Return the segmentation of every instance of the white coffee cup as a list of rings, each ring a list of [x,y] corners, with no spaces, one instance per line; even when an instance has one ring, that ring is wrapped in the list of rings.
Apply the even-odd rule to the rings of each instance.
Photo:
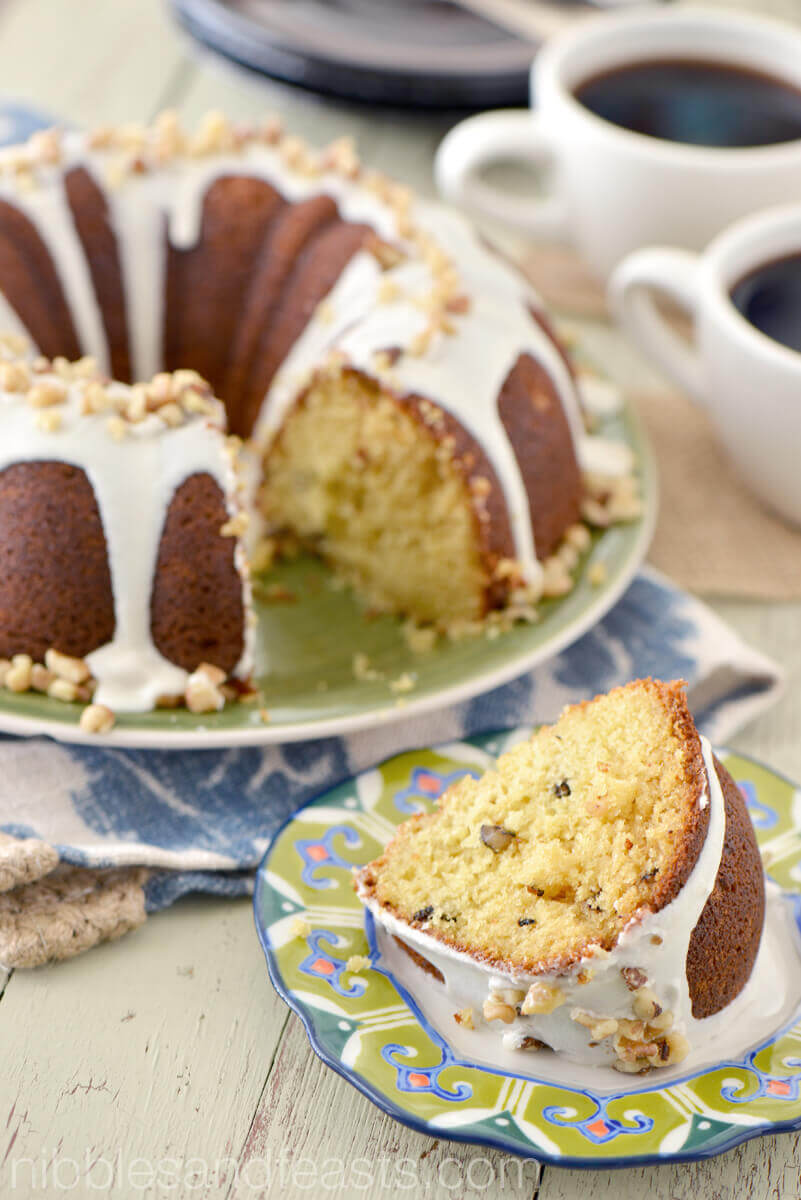
[[[680,249],[658,247],[636,251],[619,265],[610,280],[609,297],[613,311],[628,332],[679,386],[707,409],[728,454],[748,485],[772,508],[794,523],[801,524],[801,354],[764,334],[744,317],[731,300],[731,289],[752,270],[801,251],[801,205],[769,209],[741,220],[715,239],[700,256]],[[676,303],[693,319],[694,344],[688,344],[660,314],[653,299],[655,293]]]
[[[780,22],[722,11],[685,7],[663,10],[629,11],[590,17],[544,46],[532,67],[532,109],[490,112],[463,121],[446,136],[437,153],[436,179],[445,197],[543,238],[565,237],[574,242],[595,272],[604,278],[631,249],[662,243],[698,250],[734,219],[801,194],[801,140],[752,148],[710,148],[659,139],[626,130],[591,113],[572,94],[579,84],[606,70],[647,59],[691,58],[724,62],[763,72],[801,88],[801,32]],[[548,193],[544,198],[509,195],[476,176],[480,167],[509,158],[526,160],[549,170]]]

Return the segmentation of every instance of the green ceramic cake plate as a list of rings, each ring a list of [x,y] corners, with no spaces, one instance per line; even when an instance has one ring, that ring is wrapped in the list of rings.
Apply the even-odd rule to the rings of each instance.
[[[731,1047],[727,1008],[723,1046],[711,1040],[701,1064],[638,1076],[619,1076],[609,1068],[586,1068],[578,1083],[575,1069],[547,1052],[517,1056],[515,1068],[498,1069],[499,1055],[478,1059],[468,1032],[458,1036],[450,1013],[439,1028],[426,1015],[422,989],[439,987],[398,951],[395,960],[381,948],[372,918],[365,914],[352,889],[351,868],[371,860],[409,813],[426,810],[451,781],[469,771],[478,772],[523,731],[403,754],[335,788],[294,814],[274,837],[257,876],[254,915],[273,983],[285,1002],[301,1017],[315,1053],[389,1115],[429,1136],[476,1143],[559,1165],[602,1168],[699,1159],[715,1155],[756,1136],[801,1128],[801,991],[798,987],[801,908],[801,794],[794,785],[753,760],[720,749],[717,753],[742,788],[771,877],[776,884],[769,910],[779,913],[785,938],[776,956],[758,959],[772,990],[777,987],[775,962],[795,959],[780,1015],[752,1041],[749,990],[741,997],[747,1018],[745,1042]],[[370,964],[356,974],[345,966],[352,955],[364,956]]]
[[[568,596],[539,604],[540,618],[535,624],[520,624],[492,640],[483,636],[452,642],[441,639],[434,649],[421,655],[410,650],[398,620],[388,616],[370,619],[350,590],[337,589],[334,577],[318,560],[303,558],[276,566],[257,586],[258,635],[255,678],[261,695],[257,703],[228,704],[220,714],[194,715],[185,710],[119,715],[114,731],[104,736],[83,733],[78,724],[81,708],[34,693],[16,694],[0,689],[0,731],[25,735],[44,734],[66,741],[161,749],[278,743],[343,734],[456,703],[508,682],[576,640],[603,617],[624,591],[643,560],[653,532],[657,506],[656,474],[646,440],[631,407],[604,420],[598,432],[631,445],[640,471],[644,514],[634,523],[615,526],[595,536],[591,547],[576,569],[577,584]],[[377,678],[355,678],[354,655],[365,654]],[[596,562],[605,565],[605,580],[597,587],[589,582],[587,568]],[[414,689],[400,696],[390,685],[408,672]],[[270,714],[265,723],[259,709]]]

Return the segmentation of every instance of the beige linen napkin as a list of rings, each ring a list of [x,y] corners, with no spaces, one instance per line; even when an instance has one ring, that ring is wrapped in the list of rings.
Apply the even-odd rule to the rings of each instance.
[[[724,454],[707,415],[685,397],[667,392],[635,396],[656,456],[660,486],[659,518],[649,560],[680,586],[701,595],[782,601],[801,599],[801,533],[767,510],[747,489]],[[569,246],[541,244],[523,256],[521,266],[550,307],[565,314],[584,319],[609,320],[603,287]],[[603,372],[603,362],[594,364]]]

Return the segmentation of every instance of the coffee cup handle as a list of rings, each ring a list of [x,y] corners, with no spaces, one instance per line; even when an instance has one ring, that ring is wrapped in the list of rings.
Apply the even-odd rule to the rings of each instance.
[[[697,350],[672,327],[655,306],[654,292],[661,293],[679,306],[693,320],[695,316],[698,296],[697,280],[699,256],[685,250],[655,247],[636,251],[626,257],[615,269],[609,283],[608,296],[611,309],[626,331],[639,346],[653,357],[666,374],[697,402],[705,402],[701,361]]]
[[[463,120],[446,135],[436,154],[435,173],[438,189],[447,200],[463,205],[526,232],[544,238],[564,238],[568,234],[565,211],[555,197],[509,195],[478,177],[476,170],[493,162],[511,158],[522,159],[536,166],[547,167],[553,160],[553,152],[539,116],[527,109],[488,112]]]

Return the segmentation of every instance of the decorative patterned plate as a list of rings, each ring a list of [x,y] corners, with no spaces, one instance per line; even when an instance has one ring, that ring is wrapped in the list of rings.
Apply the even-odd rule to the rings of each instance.
[[[65,704],[36,693],[17,694],[0,689],[0,730],[17,734],[45,734],[65,741],[161,749],[279,743],[338,735],[457,703],[512,680],[578,639],[607,613],[624,591],[643,560],[653,532],[657,507],[657,480],[648,444],[631,406],[619,413],[605,418],[598,431],[631,445],[640,471],[643,515],[631,524],[614,526],[594,537],[593,544],[576,569],[577,584],[568,596],[539,604],[540,618],[535,624],[520,624],[492,640],[482,636],[451,643],[444,639],[430,652],[414,655],[403,637],[401,623],[389,616],[369,620],[351,592],[333,586],[337,582],[320,562],[309,557],[277,566],[263,581],[273,590],[273,602],[256,602],[259,621],[256,678],[262,696],[258,704],[230,704],[221,713],[196,716],[182,709],[121,716],[109,735],[86,734],[77,726],[82,706]],[[376,677],[354,678],[355,654],[366,654]],[[400,697],[389,685],[407,672],[414,680],[414,689]],[[607,573],[600,587],[589,583],[587,567],[602,562]],[[259,707],[269,710],[269,723],[262,722]]]
[[[536,1054],[524,1070],[505,1070],[476,1058],[433,1025],[404,983],[427,978],[404,957],[382,952],[371,917],[366,917],[349,883],[351,867],[370,861],[408,814],[427,808],[454,779],[468,772],[481,773],[489,759],[528,731],[517,731],[400,755],[325,794],[296,813],[275,836],[258,873],[254,905],[257,926],[273,983],[281,996],[302,1019],[315,1052],[389,1115],[428,1135],[484,1144],[555,1164],[600,1168],[710,1157],[758,1135],[801,1128],[801,1012],[793,1009],[801,994],[791,989],[780,1031],[726,1060],[629,1079],[605,1070],[603,1087],[590,1070],[578,1084],[574,1072],[550,1055],[549,1077],[537,1077]],[[792,947],[799,950],[797,922],[801,919],[801,791],[754,760],[721,750],[718,754],[742,787],[775,888],[775,895]],[[370,966],[357,974],[345,969],[351,955],[369,956]],[[293,917],[302,912],[311,932],[293,935]]]

